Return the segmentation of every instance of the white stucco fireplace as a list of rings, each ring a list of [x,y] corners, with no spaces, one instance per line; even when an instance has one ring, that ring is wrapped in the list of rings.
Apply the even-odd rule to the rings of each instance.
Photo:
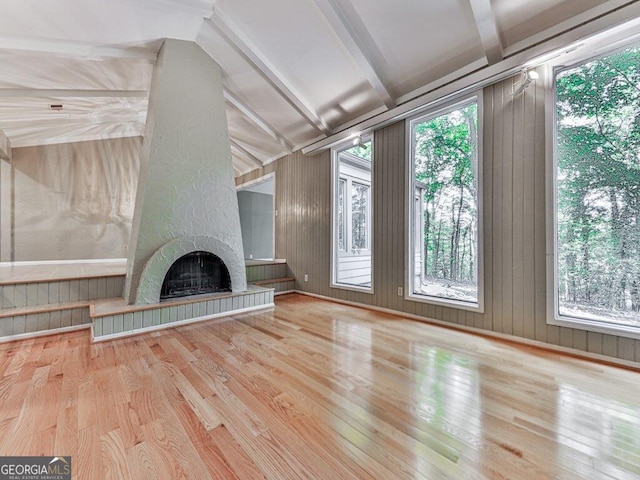
[[[220,68],[196,43],[166,39],[159,53],[152,80],[146,129],[141,160],[141,168],[135,206],[124,296],[127,303],[139,305],[152,304],[160,301],[162,285],[168,271],[179,258],[193,252],[207,252],[219,258],[228,270],[232,292],[241,292],[247,289],[241,231],[222,87],[222,74]]]
[[[154,68],[128,257],[123,297],[114,302],[95,303],[92,312],[94,341],[165,327],[170,324],[193,322],[273,306],[273,289],[247,284],[239,213],[224,104],[221,69],[196,43],[177,40],[165,40]],[[179,271],[166,282],[168,271],[186,258],[193,263],[180,265]]]

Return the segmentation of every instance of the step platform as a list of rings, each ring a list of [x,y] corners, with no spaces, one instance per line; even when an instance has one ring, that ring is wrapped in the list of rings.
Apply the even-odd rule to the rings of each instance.
[[[94,341],[101,341],[156,330],[170,326],[174,326],[206,320],[273,307],[274,289],[253,285],[249,285],[246,292],[210,294],[181,298],[149,305],[127,305],[122,297],[94,301],[90,308],[90,313],[92,321],[92,337]]]
[[[125,279],[126,259],[112,261],[98,262],[49,262],[22,264],[0,264],[0,342],[22,338],[90,327],[92,322],[89,310],[90,303],[98,299],[109,298],[121,295]]]
[[[291,277],[285,260],[261,261],[246,260],[248,292],[217,294],[185,298],[164,302],[151,306],[130,306],[125,304],[122,294],[125,279],[126,259],[119,259],[100,262],[44,262],[36,264],[0,264],[0,342],[91,327],[94,340],[102,340],[185,323],[220,317],[273,306],[273,296],[293,290],[296,280]]]

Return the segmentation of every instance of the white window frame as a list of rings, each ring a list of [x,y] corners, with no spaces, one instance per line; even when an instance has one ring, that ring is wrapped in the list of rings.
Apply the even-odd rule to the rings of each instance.
[[[404,299],[410,301],[424,303],[470,311],[478,313],[484,313],[484,230],[483,181],[483,97],[481,89],[472,95],[442,105],[437,108],[406,119],[405,126],[408,157],[406,164],[405,213],[405,272]],[[414,244],[416,235],[414,210],[415,192],[416,187],[414,176],[414,144],[413,133],[414,125],[442,115],[476,102],[477,108],[477,157],[476,161],[477,205],[477,303],[468,302],[440,297],[414,293],[414,281],[415,255]]]
[[[336,197],[336,229],[337,235],[335,239],[340,256],[348,256],[371,255],[371,237],[372,231],[371,226],[372,210],[371,181],[355,176],[346,174],[342,174],[337,179],[338,187],[337,195],[340,195],[340,182],[344,182],[343,240],[345,248],[340,249],[338,240],[339,238],[339,197]],[[367,188],[367,209],[366,213],[367,223],[367,247],[355,253],[353,246],[353,206],[352,197],[354,184],[360,185]]]
[[[339,252],[347,252],[347,247],[348,236],[347,233],[347,214],[348,210],[347,201],[347,190],[348,183],[346,179],[338,178],[335,208],[336,208],[336,239],[335,237],[336,247]],[[342,194],[343,198],[342,212],[338,211],[340,210],[339,195]],[[341,212],[343,221],[342,228],[340,227],[339,216]],[[340,248],[339,238],[341,233],[343,242],[342,248]]]
[[[373,234],[374,210],[372,190],[373,186],[373,157],[374,153],[373,136],[369,135],[361,138],[361,143],[371,142],[372,165],[369,182],[355,176],[345,175],[339,175],[339,153],[354,146],[353,141],[344,142],[331,149],[331,209],[332,213],[331,230],[331,288],[337,288],[365,293],[374,294],[373,255],[373,247],[374,243]],[[368,187],[368,219],[367,232],[368,248],[359,253],[369,255],[371,259],[371,278],[370,287],[361,286],[338,282],[338,263],[341,256],[352,256],[352,239],[350,226],[352,222],[351,197],[352,183],[357,183]],[[345,180],[344,213],[344,250],[339,250],[338,235],[339,228],[338,217],[338,197],[340,180]]]
[[[557,163],[556,99],[556,76],[559,72],[576,67],[590,61],[624,49],[633,45],[638,45],[640,38],[638,34],[619,40],[611,33],[612,39],[608,45],[601,44],[595,45],[589,52],[562,58],[565,64],[556,66],[551,62],[545,66],[545,82],[546,98],[545,102],[546,134],[546,202],[548,206],[546,220],[546,266],[547,308],[546,323],[550,325],[619,336],[636,339],[640,339],[640,327],[632,327],[603,321],[587,319],[565,315],[560,315],[559,310],[558,266],[556,261],[557,243]]]

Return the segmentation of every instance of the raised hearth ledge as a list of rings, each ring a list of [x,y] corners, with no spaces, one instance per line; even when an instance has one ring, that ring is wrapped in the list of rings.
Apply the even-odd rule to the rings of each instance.
[[[123,277],[126,273],[126,259],[99,259],[95,260],[73,261],[62,260],[58,261],[0,263],[0,285],[13,285],[29,283],[57,282],[84,279],[110,277]]]
[[[220,239],[209,236],[185,236],[172,240],[164,245],[154,253],[144,266],[140,279],[135,303],[139,306],[149,304],[153,305],[159,302],[162,285],[166,274],[175,261],[187,254],[197,251],[203,251],[212,253],[222,260],[229,272],[232,292],[244,292],[247,288],[244,258],[225,242],[226,239]]]
[[[186,297],[154,304],[136,305],[128,305],[123,298],[99,300],[90,306],[90,315],[92,319],[92,340],[96,342],[138,334],[195,322],[213,319],[251,311],[274,307],[274,289],[250,285],[245,292],[220,293]]]
[[[255,266],[272,265],[285,264],[287,263],[286,259],[259,260],[253,259],[246,259],[245,257],[245,266],[248,267]]]

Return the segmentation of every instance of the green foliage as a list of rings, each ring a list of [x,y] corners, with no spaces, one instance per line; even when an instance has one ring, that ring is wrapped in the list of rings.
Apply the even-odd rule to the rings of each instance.
[[[368,242],[368,225],[369,221],[368,217],[369,187],[353,181],[352,186],[352,251],[357,252],[369,249]]]
[[[372,161],[372,141],[368,141],[365,143],[361,143],[350,148],[346,151],[361,158],[370,162]]]
[[[424,216],[423,248],[425,252],[422,265],[427,281],[443,281],[475,285],[476,273],[477,192],[475,174],[477,155],[477,105],[474,103],[417,124],[413,130],[415,150],[414,155],[414,168],[415,180],[423,185],[422,197]]]
[[[558,273],[561,310],[582,311],[588,315],[610,320],[617,315],[606,311],[640,312],[640,48],[632,47],[596,59],[559,73],[556,80],[557,182],[558,222]],[[632,317],[617,317],[626,323],[637,321]]]

